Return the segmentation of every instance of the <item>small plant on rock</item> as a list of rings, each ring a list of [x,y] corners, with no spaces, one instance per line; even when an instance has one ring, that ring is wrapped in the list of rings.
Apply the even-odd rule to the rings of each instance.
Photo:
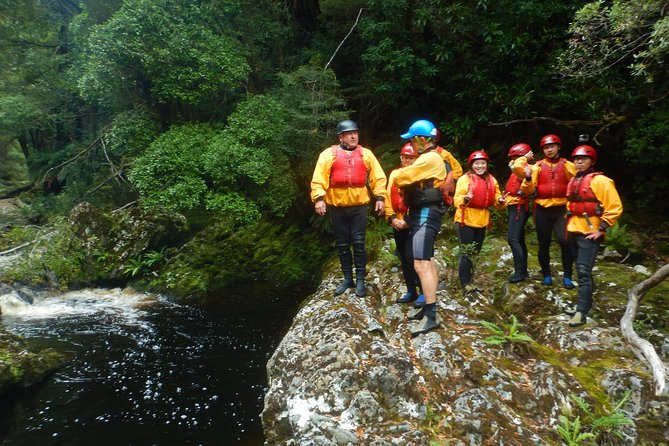
[[[516,316],[512,314],[510,324],[504,324],[504,329],[495,324],[487,321],[480,321],[481,325],[494,334],[483,341],[489,345],[495,345],[504,347],[501,351],[502,354],[507,354],[515,353],[521,355],[525,355],[529,354],[529,345],[535,342],[529,334],[519,331],[519,324]]]
[[[484,342],[490,345],[501,345],[509,343],[531,343],[535,342],[528,333],[519,331],[519,323],[515,315],[512,314],[510,324],[506,324],[506,331],[495,324],[487,321],[480,321],[480,324],[490,331],[494,333],[493,335],[485,339]]]
[[[602,416],[598,416],[584,399],[575,395],[571,395],[571,399],[576,405],[582,414],[576,415],[570,407],[565,408],[568,416],[575,417],[573,421],[565,415],[559,415],[560,423],[557,429],[564,441],[570,446],[587,445],[620,445],[625,444],[625,438],[621,429],[635,423],[623,413],[622,409],[629,400],[632,392],[628,390],[610,412]],[[580,419],[583,414],[583,423]]]

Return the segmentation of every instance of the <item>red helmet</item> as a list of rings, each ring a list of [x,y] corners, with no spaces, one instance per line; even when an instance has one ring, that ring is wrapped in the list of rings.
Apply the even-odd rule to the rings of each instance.
[[[508,155],[509,157],[516,156],[523,156],[531,152],[531,147],[527,144],[523,143],[519,143],[512,146],[509,150]]]
[[[468,165],[471,165],[475,160],[479,160],[482,159],[488,161],[489,161],[489,157],[487,153],[482,150],[478,150],[471,153],[468,158]]]
[[[540,146],[542,149],[545,145],[552,144],[558,144],[561,148],[562,144],[561,139],[556,135],[552,134],[548,134],[543,137],[540,142]]]
[[[406,143],[402,148],[400,154],[400,156],[411,157],[417,157],[418,155],[410,143]]]
[[[591,146],[587,145],[583,145],[576,147],[573,151],[571,155],[572,159],[577,156],[581,156],[590,157],[593,161],[593,163],[597,161],[597,153],[595,149]]]

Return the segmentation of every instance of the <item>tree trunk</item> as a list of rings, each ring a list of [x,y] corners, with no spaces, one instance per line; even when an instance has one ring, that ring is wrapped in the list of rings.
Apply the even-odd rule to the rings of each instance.
[[[655,388],[655,394],[659,396],[663,393],[666,387],[666,372],[664,364],[658,355],[651,343],[637,335],[633,327],[633,322],[636,316],[638,304],[640,299],[648,290],[657,285],[669,276],[669,264],[666,264],[655,272],[651,277],[634,286],[628,293],[628,302],[626,311],[620,323],[623,336],[631,345],[633,351],[639,359],[647,361],[651,369],[654,378]]]

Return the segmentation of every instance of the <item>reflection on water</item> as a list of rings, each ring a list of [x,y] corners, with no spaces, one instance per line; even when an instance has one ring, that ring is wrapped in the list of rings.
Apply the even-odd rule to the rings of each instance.
[[[0,411],[0,444],[4,446],[37,445],[262,445],[263,439],[259,416],[266,385],[265,364],[279,340],[289,315],[257,312],[253,315],[235,313],[223,306],[194,307],[175,304],[159,297],[115,290],[86,290],[21,305],[19,301],[4,305],[2,321],[5,328],[41,347],[53,347],[69,356],[70,361],[44,384],[3,401]]]

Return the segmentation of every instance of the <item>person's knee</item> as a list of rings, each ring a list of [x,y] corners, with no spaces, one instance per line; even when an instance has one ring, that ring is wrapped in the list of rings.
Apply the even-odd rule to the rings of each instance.
[[[419,274],[423,274],[429,271],[430,265],[430,261],[428,260],[421,260],[415,259],[414,262],[414,267],[415,271]]]
[[[580,280],[590,280],[591,278],[592,272],[591,268],[587,265],[582,263],[578,263],[576,266],[579,279]]]

